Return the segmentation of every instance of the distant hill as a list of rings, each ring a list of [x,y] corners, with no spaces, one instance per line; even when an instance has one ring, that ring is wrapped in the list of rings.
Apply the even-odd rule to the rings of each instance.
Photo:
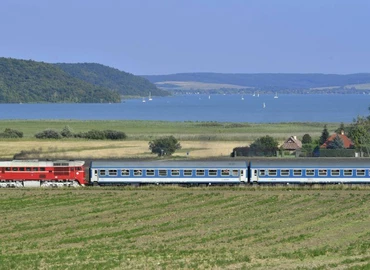
[[[117,92],[110,89],[92,84],[74,77],[68,74],[56,66],[52,64],[27,60],[21,60],[9,58],[0,58],[0,103],[22,103],[57,102],[85,103],[106,102],[121,102],[120,96]]]
[[[241,91],[250,92],[255,91],[297,93],[305,93],[309,92],[313,93],[320,92],[351,93],[358,90],[370,91],[370,73],[362,73],[345,75],[329,74],[273,74],[269,73],[249,74],[235,74],[213,73],[178,73],[180,74],[160,75],[143,75],[143,77],[154,83],[160,88],[175,92],[188,91],[220,91],[227,92],[231,90],[240,92]]]
[[[75,64],[61,63],[54,64],[70,75],[77,78],[92,84],[114,90],[123,96],[148,96],[150,91],[152,96],[166,96],[170,93],[156,87],[155,85],[144,78],[103,65],[94,63],[79,63]]]

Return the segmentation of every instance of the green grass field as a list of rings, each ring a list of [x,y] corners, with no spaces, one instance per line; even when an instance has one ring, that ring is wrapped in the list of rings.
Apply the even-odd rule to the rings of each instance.
[[[288,187],[188,188],[171,187],[56,189],[0,189],[0,226],[0,269],[7,269],[370,269],[370,263],[370,189],[366,187],[317,187],[307,188]]]
[[[88,131],[94,129],[102,130],[111,129],[125,132],[130,140],[148,140],[163,136],[172,135],[181,140],[217,140],[234,141],[253,140],[259,137],[267,135],[273,136],[277,139],[286,139],[290,136],[295,135],[301,138],[304,134],[308,133],[314,138],[320,136],[325,124],[326,124],[330,133],[334,132],[340,125],[340,123],[282,123],[264,124],[242,123],[199,122],[176,122],[154,121],[88,121],[66,120],[0,120],[0,133],[6,128],[12,128],[23,132],[25,139],[33,139],[35,134],[46,129],[54,129],[60,132],[65,126],[69,126],[75,133]]]

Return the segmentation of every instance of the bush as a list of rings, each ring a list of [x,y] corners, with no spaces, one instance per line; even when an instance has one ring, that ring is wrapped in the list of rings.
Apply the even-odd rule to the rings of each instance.
[[[104,133],[105,133],[105,137],[106,139],[115,140],[122,140],[127,138],[126,134],[124,132],[111,130],[105,130]]]
[[[111,130],[106,130],[102,131],[98,130],[91,130],[89,131],[84,133],[82,132],[74,135],[74,137],[79,138],[83,138],[93,140],[103,140],[107,139],[112,140],[122,140],[127,138],[126,134],[124,132]]]
[[[230,155],[231,157],[242,156],[253,156],[253,153],[251,153],[250,148],[246,146],[244,147],[235,147]]]
[[[47,129],[41,132],[36,134],[35,137],[39,139],[60,139],[63,137],[56,131],[51,129]]]
[[[0,138],[22,138],[23,136],[23,132],[16,130],[8,128],[6,128],[3,133],[0,133]]]
[[[60,133],[62,137],[69,138],[74,137],[74,135],[71,128],[69,126],[65,126],[61,132],[62,133]]]

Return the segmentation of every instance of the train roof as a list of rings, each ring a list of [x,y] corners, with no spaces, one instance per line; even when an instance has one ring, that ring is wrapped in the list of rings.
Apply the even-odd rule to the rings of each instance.
[[[48,161],[30,160],[13,160],[11,161],[0,161],[0,166],[3,167],[37,167],[58,166],[72,166],[72,167],[76,166],[80,166],[84,165],[85,161],[63,160]]]
[[[285,159],[279,159],[274,159],[262,160],[254,160],[250,161],[250,165],[253,169],[253,167],[276,167],[274,168],[282,167],[280,168],[287,167],[291,168],[295,167],[299,168],[310,167],[318,168],[323,167],[321,168],[328,167],[349,167],[353,168],[358,167],[366,167],[370,168],[370,159],[360,158],[346,158],[348,159],[340,158],[307,158]]]
[[[247,161],[184,161],[164,160],[162,161],[91,161],[91,168],[122,168],[137,167],[135,168],[143,167],[147,168],[154,167],[156,168],[161,167],[163,168],[168,167],[179,167],[183,168],[187,167],[191,168],[202,167],[215,167],[220,168],[224,167],[229,168],[247,168]]]

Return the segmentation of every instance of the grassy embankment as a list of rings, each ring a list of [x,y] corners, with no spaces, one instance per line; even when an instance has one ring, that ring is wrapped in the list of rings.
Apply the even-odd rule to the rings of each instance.
[[[19,140],[0,140],[1,150],[0,159],[7,159],[12,158],[14,154],[23,151],[29,151],[33,149],[43,149],[40,158],[98,158],[153,157],[148,148],[148,141],[163,136],[174,135],[180,142],[183,148],[176,152],[174,156],[184,157],[188,151],[192,157],[228,156],[234,147],[248,145],[258,137],[270,135],[282,142],[290,136],[295,135],[300,138],[307,133],[316,139],[320,136],[325,123],[285,123],[263,124],[241,123],[193,122],[136,121],[86,121],[64,120],[0,120],[1,133],[6,127],[24,132],[24,138]],[[60,131],[67,125],[76,133],[94,129],[101,130],[111,129],[125,132],[128,137],[126,141],[90,141],[77,139],[51,140],[38,140],[34,138],[35,134],[46,129],[54,129]],[[339,123],[327,123],[329,132],[332,132],[339,127]]]
[[[76,189],[0,190],[0,227],[0,269],[333,269],[370,269],[370,221],[369,208],[370,196],[368,187],[354,188],[342,187],[286,188],[251,187],[245,188],[203,188],[153,187],[129,189]]]

